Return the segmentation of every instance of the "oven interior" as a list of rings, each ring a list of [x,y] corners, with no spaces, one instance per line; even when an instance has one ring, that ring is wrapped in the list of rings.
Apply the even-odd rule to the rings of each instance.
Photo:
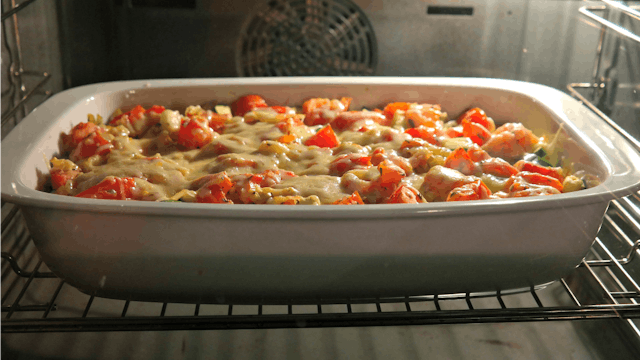
[[[313,75],[424,76],[488,77],[530,81],[560,89],[575,97],[625,135],[640,149],[640,2],[589,1],[487,0],[446,1],[332,0],[213,1],[109,0],[90,2],[78,0],[2,2],[2,138],[40,103],[61,90],[86,84],[127,79]],[[349,299],[275,305],[228,305],[149,303],[105,299],[81,293],[50,272],[39,257],[17,207],[2,201],[2,352],[13,358],[47,358],[72,356],[50,343],[60,335],[75,333],[66,340],[93,339],[90,334],[105,333],[114,344],[133,343],[121,334],[140,330],[157,340],[170,330],[182,330],[196,338],[207,330],[280,329],[285,343],[276,352],[294,345],[309,350],[308,338],[292,329],[317,329],[313,336],[339,336],[341,328],[354,328],[360,355],[372,348],[382,352],[407,345],[398,333],[406,335],[405,325],[433,325],[428,336],[449,343],[468,338],[475,331],[485,334],[477,346],[486,357],[496,356],[495,345],[499,344],[503,355],[528,349],[538,342],[557,355],[569,350],[595,358],[607,358],[608,351],[620,351],[633,357],[640,353],[640,258],[640,193],[612,201],[591,251],[571,275],[548,285],[511,292],[439,294],[399,298]],[[392,337],[377,348],[363,339],[368,336]],[[235,344],[245,345],[254,335],[236,333]],[[29,346],[33,339],[49,339],[46,346]],[[91,354],[91,349],[78,345],[78,354]],[[505,339],[535,337],[540,339],[520,342]],[[549,338],[564,335],[564,346]],[[235,348],[236,354],[254,354]],[[550,322],[554,327],[539,327]]]

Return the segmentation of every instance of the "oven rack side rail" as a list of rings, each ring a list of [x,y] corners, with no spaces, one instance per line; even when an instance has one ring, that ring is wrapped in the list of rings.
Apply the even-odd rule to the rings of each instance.
[[[640,140],[633,137],[592,102],[597,100],[598,96],[608,90],[615,90],[610,88],[615,87],[608,77],[608,71],[617,66],[617,60],[612,62],[609,69],[603,71],[605,39],[608,34],[616,36],[618,40],[625,41],[634,46],[640,46],[640,35],[621,25],[624,20],[640,27],[640,6],[630,6],[623,2],[612,0],[602,0],[603,5],[594,6],[587,5],[579,8],[579,13],[587,18],[596,22],[600,26],[600,30],[596,48],[591,82],[571,83],[566,86],[572,96],[579,100],[631,143],[640,152]],[[617,59],[621,46],[616,46],[613,50],[612,59]],[[590,90],[592,100],[590,100],[577,90]],[[617,21],[611,21],[610,17],[615,17]]]
[[[62,332],[168,330],[243,329],[418,325],[442,324],[609,319],[623,319],[640,339],[640,331],[634,319],[640,319],[640,278],[634,275],[640,268],[640,192],[627,197],[612,202],[604,218],[602,228],[588,255],[570,276],[553,283],[527,289],[498,292],[448,294],[387,298],[322,300],[311,303],[285,303],[278,305],[223,305],[155,303],[105,299],[80,293],[47,270],[34,248],[33,261],[21,261],[29,267],[20,266],[20,257],[27,256],[24,249],[34,245],[25,228],[13,249],[16,253],[2,252],[2,270],[4,294],[2,301],[2,332]],[[20,212],[15,206],[2,221],[3,234],[21,227],[23,220]],[[59,317],[55,314],[69,306],[59,296],[64,291],[75,291],[79,300],[73,314]],[[29,293],[36,290],[38,280],[53,282],[45,296],[49,301],[34,304]],[[114,303],[117,310],[106,315],[94,306],[98,301]],[[140,316],[130,309],[138,305],[154,306],[157,311]],[[171,315],[169,309],[175,306],[186,308],[181,315]],[[495,308],[483,308],[477,303],[483,303],[492,298]],[[18,279],[6,287],[7,273]],[[548,303],[549,294],[565,300]],[[512,306],[506,298],[516,298],[519,304],[530,304]],[[208,307],[215,307],[215,313],[203,311]],[[18,295],[12,298],[8,296],[11,292]]]
[[[4,36],[5,45],[10,58],[8,79],[9,85],[7,90],[3,91],[3,97],[8,94],[12,103],[10,107],[7,111],[3,111],[1,117],[1,123],[4,128],[6,125],[11,128],[15,127],[20,120],[28,115],[31,110],[27,105],[36,95],[43,95],[41,102],[50,97],[54,92],[44,89],[44,85],[51,79],[52,75],[48,71],[24,69],[24,58],[20,38],[19,24],[18,17],[19,13],[38,0],[26,0],[17,4],[15,0],[10,1],[11,8],[5,12],[3,0],[1,17],[2,23],[2,36]],[[28,87],[24,79],[31,78],[35,83]],[[4,21],[10,18],[12,19],[12,26],[7,30],[8,24]],[[8,33],[12,36],[12,45],[9,44]]]

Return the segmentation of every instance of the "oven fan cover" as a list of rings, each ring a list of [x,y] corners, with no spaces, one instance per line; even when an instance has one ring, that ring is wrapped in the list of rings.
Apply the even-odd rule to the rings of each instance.
[[[261,4],[244,21],[236,48],[236,67],[239,76],[303,76],[326,75],[331,76],[360,75],[374,75],[377,63],[377,46],[374,31],[364,12],[350,0],[271,0]]]

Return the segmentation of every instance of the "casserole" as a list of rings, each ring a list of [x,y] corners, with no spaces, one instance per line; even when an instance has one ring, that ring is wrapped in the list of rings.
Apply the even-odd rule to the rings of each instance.
[[[640,156],[627,142],[581,104],[565,94],[545,86],[509,80],[446,78],[266,78],[258,79],[210,79],[131,81],[90,85],[62,92],[36,108],[2,143],[2,198],[20,206],[43,260],[58,275],[82,291],[100,296],[133,300],[214,303],[266,303],[296,300],[413,295],[512,289],[546,283],[566,275],[581,261],[595,239],[609,200],[640,190]],[[395,101],[437,102],[454,117],[473,105],[483,108],[498,124],[516,120],[537,133],[554,133],[562,123],[571,140],[565,144],[565,152],[578,166],[598,176],[603,183],[590,189],[547,197],[489,200],[475,202],[396,205],[274,207],[270,206],[131,202],[70,198],[37,191],[40,174],[47,172],[46,160],[56,154],[59,135],[90,113],[107,116],[117,108],[151,103],[177,109],[213,101],[225,103],[248,93],[262,94],[269,103],[299,105],[307,98],[353,96],[357,108]]]

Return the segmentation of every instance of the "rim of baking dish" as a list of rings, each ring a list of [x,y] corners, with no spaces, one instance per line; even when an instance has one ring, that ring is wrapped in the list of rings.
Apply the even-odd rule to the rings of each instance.
[[[289,78],[253,78],[153,80],[122,81],[87,85],[67,90],[53,96],[35,109],[15,127],[2,143],[2,200],[26,206],[88,212],[144,214],[198,217],[332,219],[417,217],[459,214],[522,211],[534,211],[549,208],[565,208],[582,205],[606,202],[640,190],[640,154],[620,135],[578,101],[558,90],[542,85],[512,80],[477,78],[381,77],[293,77]],[[230,85],[409,85],[454,86],[506,90],[533,99],[559,119],[578,136],[599,159],[607,171],[606,179],[598,186],[580,191],[549,196],[512,199],[498,199],[449,203],[444,202],[421,204],[372,204],[353,206],[329,205],[314,205],[278,206],[246,204],[235,205],[88,199],[62,196],[36,190],[25,185],[20,178],[26,158],[34,151],[33,147],[47,134],[46,123],[61,116],[77,103],[91,99],[91,94],[155,87],[172,87],[210,85],[222,86]],[[580,125],[571,119],[580,119]]]

